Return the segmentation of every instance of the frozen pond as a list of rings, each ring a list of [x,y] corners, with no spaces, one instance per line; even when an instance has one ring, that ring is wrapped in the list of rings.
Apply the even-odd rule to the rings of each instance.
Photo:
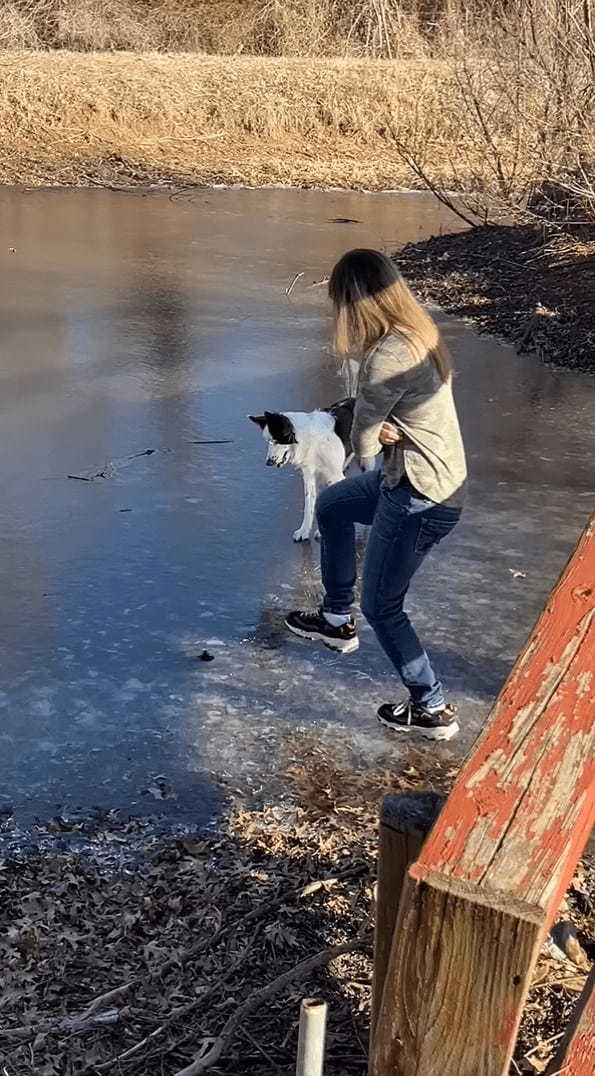
[[[257,787],[273,766],[287,732],[308,723],[327,740],[348,733],[370,761],[391,743],[374,719],[376,705],[397,693],[389,668],[367,629],[359,653],[344,659],[288,636],[281,628],[283,611],[315,600],[317,551],[290,542],[302,508],[299,475],[265,469],[262,442],[246,413],[327,405],[343,392],[323,353],[327,330],[324,288],[312,288],[347,247],[370,244],[388,249],[454,225],[447,212],[426,196],[286,191],[196,191],[175,196],[85,191],[2,191],[0,195],[2,234],[1,478],[2,658],[0,681],[2,782],[0,800],[13,804],[19,821],[98,806],[204,822],[218,807],[214,772],[251,779]],[[457,363],[457,396],[471,464],[471,497],[464,521],[414,581],[410,602],[417,624],[460,712],[465,734],[443,750],[459,753],[470,745],[594,503],[594,383],[583,376],[546,368],[450,319],[443,325]],[[101,473],[107,476],[84,482],[66,476]],[[196,659],[205,647],[216,656],[209,664]],[[284,292],[297,272],[303,273],[288,298]],[[232,444],[198,445],[204,439],[229,439]]]

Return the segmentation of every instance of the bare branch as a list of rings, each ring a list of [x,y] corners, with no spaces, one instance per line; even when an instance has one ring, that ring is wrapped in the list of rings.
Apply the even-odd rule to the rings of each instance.
[[[244,1019],[252,1012],[284,990],[286,986],[308,977],[314,971],[329,964],[333,960],[342,955],[355,952],[371,952],[371,946],[361,937],[353,942],[328,948],[305,960],[279,976],[268,985],[252,993],[235,1011],[229,1018],[212,1046],[206,1054],[175,1074],[175,1076],[199,1076],[217,1063]]]

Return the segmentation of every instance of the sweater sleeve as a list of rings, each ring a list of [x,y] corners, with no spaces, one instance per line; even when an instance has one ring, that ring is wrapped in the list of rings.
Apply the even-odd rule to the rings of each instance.
[[[355,406],[351,440],[356,457],[360,460],[377,455],[381,449],[379,438],[382,425],[405,392],[405,384],[407,368],[412,362],[406,345],[388,346],[383,342],[362,363]]]

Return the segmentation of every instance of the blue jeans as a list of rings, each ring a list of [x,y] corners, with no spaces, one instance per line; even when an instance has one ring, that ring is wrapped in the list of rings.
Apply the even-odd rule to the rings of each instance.
[[[322,491],[317,502],[317,515],[321,538],[321,569],[325,595],[323,607],[328,612],[346,614],[353,602],[356,572],[355,522],[371,525],[366,553],[362,586],[362,612],[372,627],[383,649],[399,674],[414,702],[433,707],[444,705],[443,690],[403,606],[411,579],[430,549],[450,532],[460,518],[460,509],[443,507],[422,497],[406,479],[393,489],[384,488],[382,472],[372,471],[348,478]]]

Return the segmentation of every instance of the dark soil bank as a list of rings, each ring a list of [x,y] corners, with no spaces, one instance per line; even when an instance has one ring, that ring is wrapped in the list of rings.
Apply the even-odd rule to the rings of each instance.
[[[481,227],[468,232],[445,235],[405,246],[396,256],[400,266],[414,289],[425,300],[439,303],[448,312],[474,320],[480,332],[496,333],[512,341],[520,352],[536,352],[542,361],[586,372],[595,372],[595,239],[579,241],[563,235],[544,243],[541,231],[528,227]]]

